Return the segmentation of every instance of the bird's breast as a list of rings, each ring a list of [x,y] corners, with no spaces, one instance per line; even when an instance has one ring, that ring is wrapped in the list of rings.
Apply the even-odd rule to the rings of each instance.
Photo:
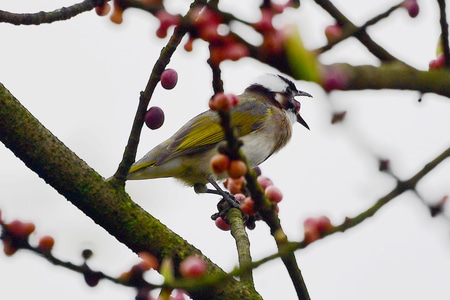
[[[245,136],[241,137],[243,144],[242,149],[248,161],[249,165],[253,167],[258,165],[264,161],[274,153],[278,151],[287,144],[291,137],[292,133],[292,126],[289,118],[285,112],[277,110],[272,112],[262,127]]]

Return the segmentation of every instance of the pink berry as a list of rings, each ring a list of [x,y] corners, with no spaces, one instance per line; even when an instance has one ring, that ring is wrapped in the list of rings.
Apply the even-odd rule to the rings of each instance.
[[[258,182],[264,190],[268,187],[272,185],[273,185],[273,183],[271,179],[265,176],[258,176],[257,179]]]
[[[148,127],[153,130],[160,128],[163,124],[165,119],[163,110],[161,108],[154,106],[156,107],[151,107],[147,112],[145,116],[145,122],[147,126]]]
[[[318,239],[328,230],[332,228],[332,226],[329,218],[325,216],[319,216],[321,217],[313,218],[307,218],[304,222],[304,229],[305,241],[309,243],[310,243]]]
[[[269,186],[265,189],[265,194],[269,200],[273,202],[278,203],[283,199],[283,195],[280,189],[279,189],[273,185]]]
[[[192,278],[196,278],[201,277],[205,274],[206,270],[206,265],[202,258],[198,256],[190,256],[181,262],[179,271],[182,276]]]
[[[236,201],[237,200],[239,202],[241,202],[245,200],[246,196],[244,194],[238,193],[234,195]]]
[[[338,24],[334,24],[336,25],[331,25],[326,27],[325,30],[325,34],[328,40],[330,40],[338,38],[342,35],[342,27]]]
[[[305,242],[310,243],[311,243],[319,239],[320,237],[320,235],[318,231],[313,228],[305,227],[304,230],[304,238]]]
[[[215,221],[215,225],[220,229],[224,231],[228,231],[230,230],[230,226],[222,217],[218,217]]]
[[[326,216],[321,216],[317,218],[316,219],[316,226],[319,232],[322,233],[323,233],[328,230],[332,228],[332,225],[330,219]]]
[[[443,67],[444,67],[445,63],[445,57],[443,53],[440,53],[435,60],[430,61],[429,65],[429,69],[439,69]]]
[[[419,11],[419,6],[417,2],[417,0],[405,0],[402,5],[405,9],[406,8],[410,17],[414,18],[418,15]]]
[[[176,71],[172,69],[167,69],[165,70],[164,70],[161,76],[161,84],[163,87],[164,88],[168,90],[172,89],[176,86],[178,78],[178,75]]]
[[[239,193],[241,192],[245,182],[245,180],[243,176],[240,177],[236,179],[228,178],[227,177],[226,183],[226,187],[230,192],[230,193],[234,195]]]
[[[211,110],[226,112],[228,112],[230,109],[238,104],[239,100],[236,95],[232,94],[217,93],[209,102],[209,106]]]

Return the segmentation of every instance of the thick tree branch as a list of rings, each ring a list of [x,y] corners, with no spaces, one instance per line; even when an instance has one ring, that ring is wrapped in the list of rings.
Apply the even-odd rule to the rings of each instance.
[[[337,89],[342,90],[358,90],[373,89],[377,90],[384,89],[409,90],[414,90],[423,93],[433,93],[448,97],[450,97],[450,71],[447,69],[443,69],[428,71],[421,71],[399,63],[384,64],[378,67],[369,65],[355,66],[343,63],[341,64],[335,64],[324,67],[324,73],[333,73],[342,81],[342,85]]]
[[[104,181],[103,178],[78,157],[50,132],[15,99],[4,86],[0,84],[0,140],[19,158],[32,170],[99,225],[135,252],[149,252],[161,260],[165,257],[171,257],[176,265],[187,256],[194,255],[202,255],[200,251],[175,234],[131,200],[123,189],[115,188],[110,184]],[[202,289],[188,290],[193,299],[254,299],[259,297],[247,289],[241,284],[232,279],[225,279],[217,285],[212,285]],[[205,257],[209,274],[227,276],[222,270]]]

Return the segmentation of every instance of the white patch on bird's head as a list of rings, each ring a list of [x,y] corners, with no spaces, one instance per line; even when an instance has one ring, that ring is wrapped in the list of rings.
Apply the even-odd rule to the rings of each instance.
[[[272,74],[266,74],[259,76],[256,80],[255,84],[257,84],[263,87],[272,92],[277,93],[286,93],[288,89],[292,88],[292,86],[296,87],[295,86],[292,82],[285,78],[278,75]],[[291,84],[288,83],[290,82]]]

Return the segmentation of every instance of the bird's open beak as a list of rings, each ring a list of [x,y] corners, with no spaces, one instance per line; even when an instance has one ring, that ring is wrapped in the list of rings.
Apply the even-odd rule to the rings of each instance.
[[[301,117],[299,113],[296,114],[297,122],[301,124],[309,130],[310,129],[308,125],[305,120]]]
[[[301,124],[309,130],[310,129],[308,125],[305,120],[301,117],[299,112],[298,111],[296,115],[297,121],[297,122]],[[294,96],[302,96],[313,97],[309,93],[301,91],[297,91],[296,95]]]
[[[297,91],[296,95],[294,96],[304,96],[311,97],[312,99],[312,95],[309,94],[309,93],[301,91]]]

